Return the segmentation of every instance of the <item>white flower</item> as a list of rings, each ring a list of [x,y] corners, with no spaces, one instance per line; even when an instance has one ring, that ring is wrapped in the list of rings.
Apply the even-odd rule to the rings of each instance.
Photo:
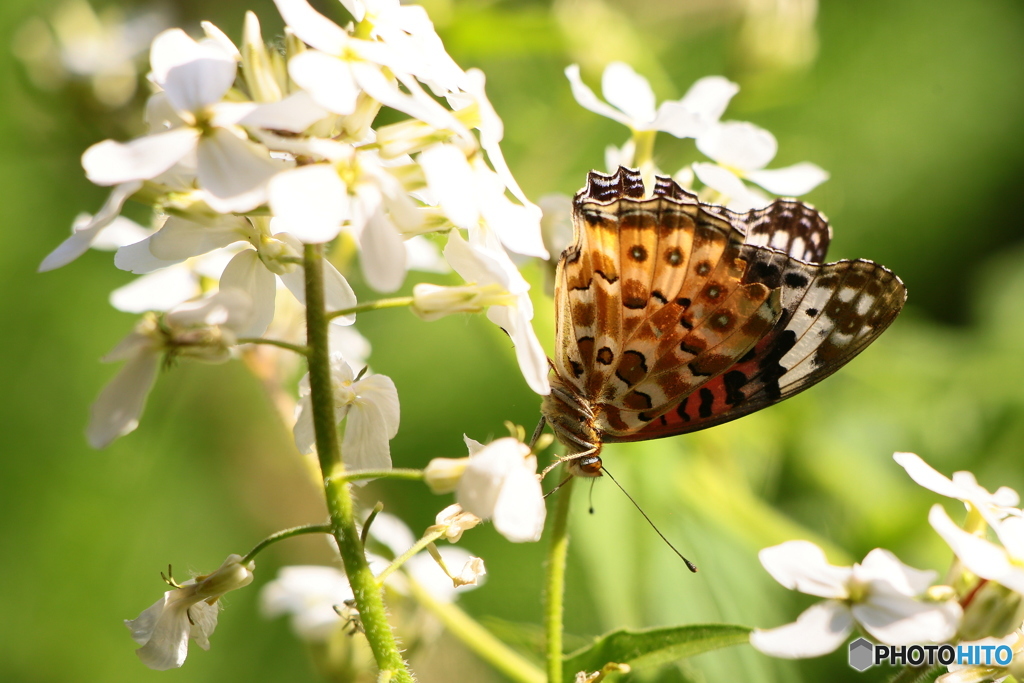
[[[513,438],[507,437],[495,441],[473,453],[456,489],[457,502],[466,511],[484,520],[491,519],[497,531],[513,542],[537,541],[542,535],[546,513],[542,489],[537,474],[537,461],[527,445]]]
[[[540,230],[541,209],[533,204],[516,204],[506,196],[506,181],[488,167],[478,155],[471,163],[459,147],[445,143],[425,149],[418,157],[431,194],[452,224],[469,231],[471,235],[485,226],[497,234],[504,246],[515,253],[547,259],[549,255],[544,246]]]
[[[148,109],[151,127],[155,132],[127,143],[107,140],[92,146],[83,155],[82,162],[89,179],[98,185],[111,185],[155,178],[183,161],[189,166],[195,158],[197,180],[210,207],[219,212],[249,211],[265,202],[267,181],[289,164],[271,158],[266,148],[250,141],[240,125],[249,121],[260,127],[300,132],[325,114],[321,108],[308,107],[301,111],[281,111],[280,104],[226,103],[220,102],[235,81],[237,58],[218,41],[208,39],[197,43],[179,29],[171,29],[160,34],[153,42],[151,57],[154,81],[164,90],[152,97]]]
[[[218,569],[209,575],[196,577],[165,593],[163,597],[133,620],[125,620],[125,624],[132,633],[132,638],[143,647],[136,651],[143,663],[151,669],[166,670],[182,666],[186,658],[189,638],[194,639],[199,647],[209,650],[209,637],[215,629],[220,606],[219,598],[229,591],[241,588],[249,584],[253,578],[254,563],[241,564],[242,557],[232,553]]]
[[[92,407],[87,433],[88,442],[95,448],[102,448],[117,438],[133,431],[138,425],[138,421],[164,355],[182,356],[213,363],[225,362],[230,356],[230,349],[236,342],[239,330],[247,327],[252,305],[246,294],[237,290],[223,290],[207,298],[182,304],[160,318],[150,315],[144,318],[128,336],[103,358],[104,362],[126,361],[117,376],[103,389]]]
[[[375,152],[357,150],[346,144],[316,144],[316,152],[331,162],[306,165],[278,175],[270,184],[270,205],[281,228],[304,243],[322,243],[334,239],[344,227],[360,242],[362,269],[369,284],[379,291],[394,291],[403,283],[407,266],[407,256],[403,240],[403,235],[414,235],[423,223],[422,214],[392,170]]]
[[[605,116],[625,125],[635,132],[658,130],[667,132],[679,138],[696,137],[720,118],[732,97],[739,89],[737,85],[722,77],[707,77],[697,81],[681,100],[664,102],[656,108],[655,96],[647,80],[638,74],[627,64],[613,61],[606,68],[602,77],[602,91],[609,105],[598,99],[591,89],[581,81],[579,65],[573,64],[565,69],[574,97],[581,106],[595,113]]]
[[[417,77],[432,88],[439,95],[456,91],[464,85],[465,77],[463,72],[447,53],[424,8],[418,5],[403,5],[397,0],[340,0],[358,22],[365,22],[370,27],[371,35],[409,55],[416,55]]]
[[[346,575],[335,567],[310,565],[306,566],[287,566],[280,569],[277,578],[267,583],[260,592],[261,611],[268,619],[287,614],[291,615],[291,626],[298,636],[306,640],[316,642],[326,640],[342,623],[335,607],[344,605],[346,601],[353,599],[353,593]]]
[[[929,522],[951,548],[966,568],[981,578],[994,581],[1014,591],[1024,594],[1024,517],[1011,516],[1001,520],[994,519],[989,522],[1002,545],[997,544],[962,529],[954,523],[941,505],[935,504],[929,514]]]
[[[295,83],[307,91],[318,104],[330,111],[343,115],[352,114],[356,109],[359,96],[363,92],[385,105],[443,129],[462,128],[461,124],[446,110],[419,88],[411,76],[422,77],[429,82],[435,74],[436,67],[426,60],[413,42],[399,44],[356,38],[316,11],[304,0],[274,0],[285,22],[298,38],[313,48],[295,56],[288,62],[289,73]],[[396,78],[413,93],[408,95],[399,88]],[[385,67],[393,76],[385,75]]]
[[[247,293],[254,306],[249,328],[242,332],[242,336],[259,336],[264,334],[274,317],[278,277],[300,302],[305,302],[305,286],[303,268],[293,261],[302,259],[302,245],[292,236],[283,232],[272,233],[276,223],[260,217],[246,219],[238,216],[223,216],[213,222],[201,223],[173,216],[168,218],[161,228],[145,240],[119,249],[116,262],[119,267],[134,272],[149,272],[183,260],[229,248],[231,256],[215,276],[223,289],[239,289]],[[340,272],[324,258],[325,297],[327,305],[335,311],[356,305],[356,295]],[[351,324],[355,319],[353,315],[334,319],[335,324]],[[230,247],[243,240],[251,249]]]
[[[483,578],[486,573],[483,560],[458,547],[452,546],[443,546],[436,549],[445,565],[445,569],[429,554],[420,553],[411,558],[405,563],[404,568],[412,579],[423,587],[438,601],[448,603],[454,601],[458,593],[475,588],[483,583]],[[450,568],[457,568],[457,571],[449,575]]]
[[[777,195],[799,196],[809,192],[830,177],[825,171],[814,164],[806,162],[779,169],[765,170],[765,166],[775,157],[778,145],[774,136],[768,131],[747,122],[728,121],[713,123],[696,138],[697,148],[717,163],[713,164],[699,162],[692,165],[695,175],[705,184],[728,198],[727,207],[737,211],[745,211],[767,205],[769,201],[763,194],[746,186],[742,179],[747,179]]]
[[[533,306],[529,296],[529,285],[519,272],[499,242],[490,231],[478,230],[470,232],[470,242],[465,241],[457,230],[452,230],[444,253],[447,260],[463,279],[478,286],[495,285],[514,297],[514,303],[509,305],[491,305],[487,312],[488,319],[503,329],[512,339],[520,368],[530,388],[538,394],[545,395],[550,392],[547,358],[532,327]]]
[[[782,658],[798,658],[819,656],[833,651],[843,643],[857,624],[879,641],[892,645],[949,641],[955,634],[962,611],[955,599],[939,602],[930,602],[921,598],[935,577],[935,572],[917,570],[903,564],[889,551],[878,549],[871,551],[862,562],[851,567],[837,567],[828,563],[821,548],[807,541],[790,541],[761,551],[758,556],[766,570],[785,587],[827,599],[804,611],[795,623],[768,630],[755,630],[750,637],[751,644],[762,652]]]
[[[972,473],[967,471],[954,472],[951,479],[938,472],[913,453],[897,452],[892,458],[903,467],[914,481],[925,488],[944,496],[961,500],[970,509],[976,509],[987,521],[998,520],[1012,515],[1020,516],[1022,512],[1016,508],[1020,503],[1019,495],[1012,488],[1002,486],[993,494],[980,486]]]
[[[460,504],[456,503],[445,508],[435,516],[435,525],[427,530],[444,529],[446,540],[451,543],[457,543],[465,531],[475,527],[483,521],[478,516],[464,510]]]
[[[352,369],[339,354],[331,354],[331,379],[334,398],[335,419],[337,423],[348,418],[342,448],[342,456],[346,468],[354,470],[391,469],[390,441],[397,433],[399,425],[399,400],[393,380],[383,375],[372,375],[358,380]],[[308,372],[300,381],[299,392],[300,396],[294,433],[296,447],[303,453],[312,452],[315,442]]]

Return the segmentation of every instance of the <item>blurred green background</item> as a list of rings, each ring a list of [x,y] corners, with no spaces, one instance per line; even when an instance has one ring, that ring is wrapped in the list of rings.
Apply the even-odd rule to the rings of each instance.
[[[893,450],[914,450],[943,472],[972,469],[987,488],[1024,486],[1024,228],[1018,206],[1024,172],[1024,6],[1016,0],[824,0],[819,4],[763,0],[487,2],[436,0],[427,6],[454,60],[486,71],[490,97],[506,125],[505,153],[528,195],[577,191],[590,168],[603,168],[603,148],[626,140],[626,130],[575,105],[561,70],[576,61],[595,85],[606,62],[621,58],[650,78],[660,98],[678,97],[700,76],[723,73],[743,86],[726,117],[756,122],[779,137],[778,167],[809,159],[833,176],[808,198],[831,217],[836,236],[830,257],[865,257],[887,264],[905,280],[911,296],[906,310],[890,331],[846,369],[804,395],[734,423],[695,435],[607,448],[604,462],[702,572],[692,577],[608,481],[593,487],[594,515],[587,515],[586,486],[576,488],[566,629],[583,639],[613,628],[715,622],[768,627],[790,622],[811,600],[780,588],[759,566],[757,550],[793,537],[818,540],[836,562],[850,563],[881,545],[918,568],[946,569],[950,556],[925,520],[935,496],[915,486],[891,458]],[[107,192],[86,182],[77,160],[89,144],[118,133],[121,122],[88,105],[80,87],[41,92],[8,48],[30,16],[49,16],[57,5],[27,0],[0,3],[0,174],[9,211],[0,254],[4,457],[0,479],[0,681],[316,681],[314,667],[284,620],[264,621],[257,611],[257,589],[284,564],[326,561],[322,542],[308,539],[281,544],[260,556],[254,587],[230,596],[210,652],[195,650],[179,671],[150,673],[137,660],[122,619],[134,617],[164,590],[157,573],[171,563],[180,578],[190,569],[209,570],[279,527],[322,520],[323,511],[271,403],[240,362],[218,367],[183,364],[161,378],[138,431],[101,452],[90,451],[82,437],[90,403],[116,369],[97,362],[135,322],[107,305],[107,294],[133,277],[112,267],[110,255],[95,251],[56,273],[35,274],[39,261],[66,236],[76,212],[96,212]],[[402,425],[392,447],[396,466],[421,467],[433,456],[463,456],[462,433],[482,441],[504,434],[503,420],[534,426],[539,403],[521,381],[507,337],[480,317],[457,317],[426,324],[399,310],[363,315],[357,326],[373,345],[372,366],[395,380],[402,400]],[[486,526],[467,533],[461,543],[488,562],[488,583],[461,599],[462,606],[528,653],[539,632],[543,544],[511,545]],[[645,681],[883,681],[886,670],[857,674],[846,666],[844,649],[820,660],[781,663],[742,646],[630,678]],[[280,35],[281,22],[269,1],[164,4],[176,23],[198,36],[198,21],[209,18],[237,41],[245,9],[256,10],[268,36]],[[451,638],[415,651],[424,681],[500,681]],[[422,485],[400,482],[366,487],[363,501],[381,500],[419,532],[450,499],[431,496]],[[661,167],[670,171],[694,157],[693,143],[660,136],[657,149]],[[533,266],[538,334],[550,351],[553,312]],[[331,1],[317,5],[340,22],[345,13]]]

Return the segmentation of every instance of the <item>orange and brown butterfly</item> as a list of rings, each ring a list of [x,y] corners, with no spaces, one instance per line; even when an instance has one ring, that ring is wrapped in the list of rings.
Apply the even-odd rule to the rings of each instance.
[[[573,203],[574,242],[561,255],[555,280],[556,344],[551,392],[544,400],[541,414],[567,449],[570,473],[600,477],[602,444],[645,440],[687,433],[724,423],[776,403],[814,385],[847,363],[883,332],[898,315],[907,297],[902,281],[885,267],[863,259],[823,263],[832,232],[823,214],[796,200],[778,199],[765,208],[741,214],[703,202],[667,177],[657,177],[652,192],[646,192],[640,173],[622,167],[612,176],[592,171]]]

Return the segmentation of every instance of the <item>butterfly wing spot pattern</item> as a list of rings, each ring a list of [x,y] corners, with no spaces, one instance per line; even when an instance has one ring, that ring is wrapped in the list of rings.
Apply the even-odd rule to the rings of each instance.
[[[766,208],[741,214],[700,201],[669,178],[659,176],[648,198],[639,172],[621,167],[615,174],[589,173],[587,186],[574,197],[574,242],[562,253],[556,277],[556,352],[551,394],[544,399],[541,411],[558,439],[569,447],[570,471],[581,476],[600,476],[600,450],[604,443],[646,440],[692,432],[729,421],[781,401],[813,385],[839,369],[877,338],[898,315],[907,297],[903,283],[887,268],[867,260],[824,261],[832,232],[823,214],[798,200],[778,199]]]

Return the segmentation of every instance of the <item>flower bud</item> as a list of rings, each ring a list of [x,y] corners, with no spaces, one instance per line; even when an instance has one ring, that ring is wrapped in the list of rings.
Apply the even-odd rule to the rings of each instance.
[[[414,286],[412,311],[424,320],[433,321],[450,314],[463,312],[470,313],[477,313],[492,305],[514,305],[517,299],[498,284],[457,286],[449,287],[422,283]]]
[[[434,458],[429,462],[424,471],[426,483],[434,494],[443,494],[455,491],[459,481],[469,462],[469,458]]]

